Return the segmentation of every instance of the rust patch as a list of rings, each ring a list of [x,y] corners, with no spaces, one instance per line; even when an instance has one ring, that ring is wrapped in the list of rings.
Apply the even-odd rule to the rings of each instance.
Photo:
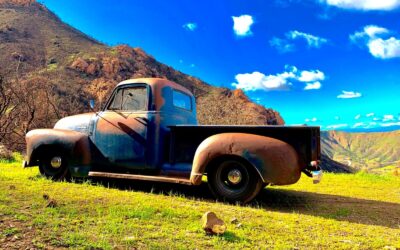
[[[90,151],[88,139],[87,135],[76,131],[67,130],[59,129],[37,129],[31,131],[27,133],[26,138],[27,148],[26,159],[28,167],[33,163],[32,160],[33,152],[41,146],[48,145],[61,146],[68,151],[67,153],[71,154],[75,157],[78,161],[82,161],[86,163],[90,163]],[[73,155],[76,151],[79,153],[78,155]]]
[[[233,155],[242,157],[255,167],[260,174],[265,183],[272,183],[276,185],[280,185],[293,184],[299,180],[301,173],[301,168],[296,151],[288,144],[282,141],[268,137],[251,134],[237,133],[224,133],[213,135],[202,142],[196,151],[193,163],[191,178],[192,183],[197,184],[202,181],[198,176],[203,174],[207,165],[214,159],[221,156]]]
[[[123,174],[116,173],[98,172],[89,172],[89,176],[94,177],[116,178],[120,179],[124,179],[141,180],[145,181],[166,182],[179,184],[192,185],[192,184],[189,179],[183,178],[164,176],[157,176],[143,175]]]

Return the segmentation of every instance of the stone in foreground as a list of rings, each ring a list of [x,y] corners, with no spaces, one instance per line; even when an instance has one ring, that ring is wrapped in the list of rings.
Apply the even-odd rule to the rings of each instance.
[[[207,212],[203,215],[202,220],[202,226],[206,234],[212,235],[216,234],[218,235],[223,234],[226,230],[226,226],[223,220],[219,219],[214,212]]]

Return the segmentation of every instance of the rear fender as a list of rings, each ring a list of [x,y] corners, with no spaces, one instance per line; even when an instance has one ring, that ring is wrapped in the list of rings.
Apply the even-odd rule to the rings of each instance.
[[[70,130],[54,129],[36,129],[28,132],[26,136],[27,150],[25,160],[25,166],[37,166],[39,162],[40,157],[51,149],[55,148],[63,151],[68,157],[70,167],[77,166],[90,165],[91,159],[91,153],[89,139],[87,135],[83,133]]]
[[[258,135],[241,133],[224,133],[211,136],[202,142],[197,149],[194,157],[192,170],[190,179],[193,185],[200,185],[201,179],[204,173],[209,167],[213,167],[213,161],[222,157],[231,156],[240,157],[245,160],[253,167],[257,170],[263,182],[279,185],[293,184],[299,180],[301,173],[301,169],[297,154],[293,147],[282,141],[272,138]]]

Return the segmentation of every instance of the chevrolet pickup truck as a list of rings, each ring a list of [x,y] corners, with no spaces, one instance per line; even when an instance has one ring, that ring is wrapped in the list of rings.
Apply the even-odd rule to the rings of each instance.
[[[320,158],[320,127],[299,126],[295,127],[281,126],[233,126],[197,125],[195,98],[189,90],[178,84],[165,79],[151,78],[124,80],[117,85],[105,106],[101,111],[65,117],[57,122],[53,129],[35,129],[26,134],[27,151],[23,167],[38,166],[41,174],[54,180],[76,177],[103,177],[178,183],[190,185],[200,185],[205,175],[210,189],[217,199],[245,203],[251,200],[267,185],[286,185],[296,183],[299,179],[302,172],[318,181],[322,173],[318,165]]]

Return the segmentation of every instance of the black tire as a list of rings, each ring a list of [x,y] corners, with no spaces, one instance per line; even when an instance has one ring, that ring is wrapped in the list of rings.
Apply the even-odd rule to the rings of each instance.
[[[263,182],[255,169],[243,160],[234,158],[232,159],[226,159],[217,163],[210,168],[207,175],[208,179],[208,184],[212,193],[218,199],[230,202],[235,202],[246,203],[254,199],[263,187]],[[239,181],[231,182],[231,179],[228,177],[231,172],[238,174],[234,171],[239,171],[241,176]]]
[[[64,180],[69,179],[70,176],[68,166],[68,162],[67,158],[65,154],[62,150],[58,150],[54,149],[55,150],[46,150],[44,153],[43,151],[39,160],[39,170],[42,175],[53,180]],[[61,158],[61,163],[59,167],[53,167],[52,164],[52,159],[56,158],[57,156],[60,160]]]

